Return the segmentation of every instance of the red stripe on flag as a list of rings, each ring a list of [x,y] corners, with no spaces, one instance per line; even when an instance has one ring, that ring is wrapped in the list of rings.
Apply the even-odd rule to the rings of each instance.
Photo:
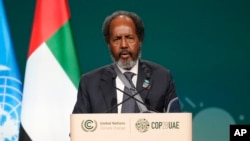
[[[33,52],[33,51],[37,49],[39,45],[45,41],[53,35],[63,24],[69,20],[70,14],[68,5],[67,0],[37,0],[36,7],[36,11],[35,11],[33,27],[31,37],[30,45],[28,54],[28,58]]]

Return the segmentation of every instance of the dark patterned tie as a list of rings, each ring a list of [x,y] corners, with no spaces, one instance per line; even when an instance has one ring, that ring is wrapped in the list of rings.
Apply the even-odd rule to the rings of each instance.
[[[122,108],[121,112],[124,113],[134,113],[135,111],[135,104],[136,104],[134,99],[128,96],[128,95],[132,95],[131,91],[126,87],[125,86],[124,93],[125,93],[127,94],[123,94],[123,101],[126,101],[122,104]],[[125,72],[124,74],[127,79],[131,85],[133,88],[134,86],[132,82],[132,78],[134,74],[135,73],[129,72]]]

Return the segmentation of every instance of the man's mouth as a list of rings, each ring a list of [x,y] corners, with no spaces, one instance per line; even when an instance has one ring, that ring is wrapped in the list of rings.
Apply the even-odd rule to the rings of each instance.
[[[128,51],[124,51],[120,53],[120,57],[123,59],[126,59],[130,57],[131,55]]]

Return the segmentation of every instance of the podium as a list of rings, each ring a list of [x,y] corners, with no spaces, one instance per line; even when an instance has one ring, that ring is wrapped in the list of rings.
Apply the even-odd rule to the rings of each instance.
[[[70,117],[70,127],[71,141],[97,141],[101,140],[114,141],[140,141],[138,140],[147,141],[164,141],[168,140],[179,141],[192,141],[192,113],[146,113],[140,114],[136,113],[126,114],[120,114],[114,113],[112,114],[72,114]]]

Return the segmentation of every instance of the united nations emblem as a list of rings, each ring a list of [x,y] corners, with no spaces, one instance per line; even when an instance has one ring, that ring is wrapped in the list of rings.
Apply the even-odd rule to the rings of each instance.
[[[137,130],[140,132],[144,133],[145,132],[149,130],[149,122],[145,119],[139,119],[136,123],[135,125]]]
[[[92,132],[96,130],[97,126],[97,122],[94,120],[83,120],[81,126],[82,124],[82,129],[86,132]]]
[[[16,69],[13,69],[9,66],[4,65],[0,64],[0,140],[3,141],[11,141],[18,140],[19,133],[20,115],[21,109],[22,89],[22,83],[19,78],[15,74]]]

